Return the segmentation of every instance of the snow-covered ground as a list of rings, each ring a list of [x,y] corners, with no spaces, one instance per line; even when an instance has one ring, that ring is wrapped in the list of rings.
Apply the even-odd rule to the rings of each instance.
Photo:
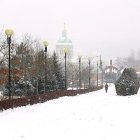
[[[108,94],[105,93],[104,89],[96,92],[89,93],[84,95],[80,95],[72,97],[64,97],[57,99],[49,101],[45,103],[29,106],[13,109],[15,110],[8,110],[0,113],[0,139],[3,140],[140,140],[140,93],[136,95],[123,97],[121,96],[116,96],[114,86],[110,84]]]

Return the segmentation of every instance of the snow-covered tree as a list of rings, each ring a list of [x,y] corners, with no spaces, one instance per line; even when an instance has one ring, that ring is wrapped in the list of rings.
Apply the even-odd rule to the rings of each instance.
[[[115,86],[117,95],[124,95],[122,96],[137,94],[139,87],[140,86],[139,83],[136,72],[133,68],[125,68],[122,74],[118,80],[116,81]]]
[[[63,72],[62,66],[60,62],[59,63],[58,58],[55,52],[54,51],[52,58],[52,69],[51,67],[52,72],[52,76],[54,87],[52,88],[57,89],[64,89],[65,87],[65,78]]]

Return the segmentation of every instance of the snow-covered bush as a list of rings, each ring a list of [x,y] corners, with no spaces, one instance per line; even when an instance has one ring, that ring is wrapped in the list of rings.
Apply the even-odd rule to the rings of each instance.
[[[119,79],[116,81],[115,86],[117,95],[124,95],[122,96],[137,94],[139,88],[139,84],[136,72],[133,68],[125,68],[123,72]]]

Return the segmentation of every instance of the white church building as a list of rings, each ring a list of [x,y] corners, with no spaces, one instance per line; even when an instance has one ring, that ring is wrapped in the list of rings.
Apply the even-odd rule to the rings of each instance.
[[[56,43],[56,52],[57,56],[61,59],[62,57],[63,59],[65,55],[65,51],[66,51],[66,55],[68,60],[71,60],[73,57],[73,45],[72,41],[68,38],[67,33],[66,27],[64,23],[64,28],[62,32],[62,36],[60,37]]]

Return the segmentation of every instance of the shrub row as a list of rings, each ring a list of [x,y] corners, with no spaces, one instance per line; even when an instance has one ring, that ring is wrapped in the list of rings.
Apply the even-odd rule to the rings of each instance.
[[[83,94],[89,92],[95,91],[101,89],[102,87],[101,85],[100,87],[96,88],[98,87],[95,87],[89,90],[89,89],[73,90],[66,90],[54,91],[44,94],[40,94],[32,96],[17,98],[18,99],[13,99],[9,100],[9,99],[1,101],[0,102],[0,111],[7,110],[5,109],[10,109],[10,108],[12,109],[18,107],[29,105],[33,105],[34,104],[46,102],[46,101],[59,98],[59,97],[68,96],[76,96],[78,94]]]

